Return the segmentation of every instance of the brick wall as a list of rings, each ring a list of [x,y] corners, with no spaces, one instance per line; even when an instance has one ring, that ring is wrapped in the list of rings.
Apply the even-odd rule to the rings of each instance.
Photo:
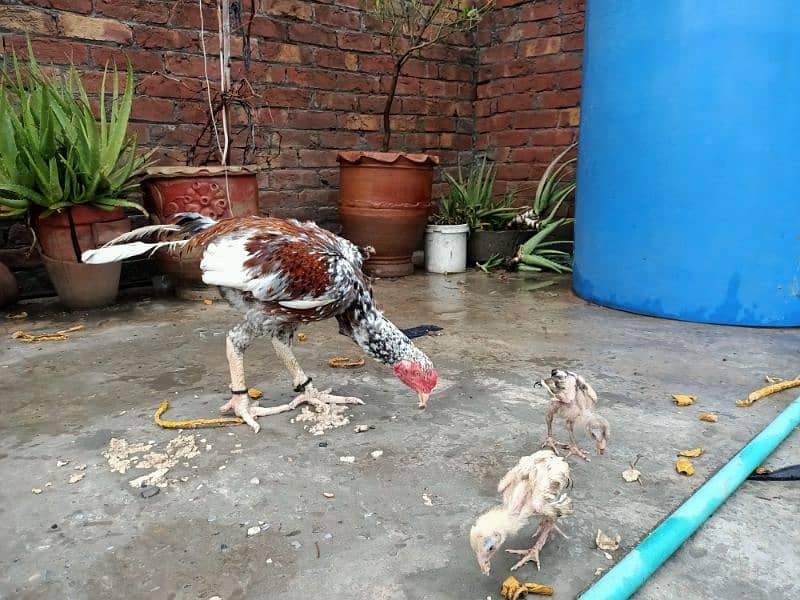
[[[579,110],[583,32],[584,0],[498,0],[496,8],[478,34],[480,53],[475,106],[476,124],[476,150],[487,154],[498,162],[497,182],[500,192],[508,188],[526,190],[520,193],[521,198],[529,197],[546,165],[566,146],[576,139],[580,115]]]
[[[250,27],[249,68],[244,69],[242,33],[234,31],[232,47],[234,85],[246,78],[241,94],[251,108],[257,150],[250,161],[267,165],[260,177],[261,207],[266,214],[316,219],[322,225],[337,230],[336,196],[338,187],[336,152],[341,149],[377,150],[380,146],[383,94],[388,89],[391,60],[382,26],[361,12],[359,0],[240,0],[243,24]],[[583,19],[583,0],[497,0],[497,8],[481,23],[477,33],[454,38],[450,44],[426,49],[420,59],[409,61],[394,104],[393,149],[438,153],[445,169],[470,158],[476,149],[498,161],[498,191],[510,188],[531,190],[547,162],[577,134]],[[30,33],[36,55],[42,62],[63,65],[75,62],[89,88],[98,88],[104,64],[115,61],[121,66],[129,56],[135,70],[136,87],[131,126],[145,147],[157,147],[161,164],[185,164],[208,119],[198,0],[3,0],[0,9],[0,37],[6,50],[12,46],[24,52],[24,33]],[[23,258],[20,248],[28,243],[23,228],[0,224],[0,259],[16,270],[36,264]],[[206,0],[203,18],[213,94],[217,88],[218,59],[217,22],[213,0]],[[234,110],[234,163],[243,160],[245,110]],[[204,158],[209,138],[205,135],[197,155]],[[47,279],[36,273],[37,283]]]

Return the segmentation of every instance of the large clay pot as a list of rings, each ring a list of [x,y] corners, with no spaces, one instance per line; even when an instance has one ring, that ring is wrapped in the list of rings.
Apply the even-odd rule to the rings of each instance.
[[[83,251],[101,246],[112,239],[130,230],[130,222],[122,208],[108,211],[89,206],[74,206],[52,214],[47,217],[35,216],[34,224],[41,256],[51,281],[62,303],[71,309],[83,309],[99,307],[112,303],[115,299],[118,291],[121,268],[121,263],[87,265],[79,262],[79,256]]]
[[[130,230],[130,222],[122,208],[109,211],[86,205],[78,205],[61,210],[43,218],[39,215],[34,216],[34,227],[42,253],[56,260],[80,262],[76,252],[95,248]],[[71,219],[74,228],[69,224]]]
[[[50,278],[61,302],[71,309],[86,309],[99,307],[113,303],[118,293],[121,269],[121,263],[95,264],[85,264],[72,261],[63,261],[51,258],[44,254],[40,254]]]
[[[18,300],[19,294],[18,284],[16,278],[11,270],[4,264],[0,262],[0,307],[1,307],[13,304]]]
[[[373,246],[377,252],[365,263],[365,270],[372,275],[384,277],[404,276],[413,273],[412,255],[422,240],[431,208],[433,169],[439,162],[438,157],[425,154],[362,152],[342,152],[337,157],[340,167],[340,189],[338,205],[344,236],[358,246]]]
[[[177,212],[196,212],[217,220],[225,217],[258,215],[258,195],[257,168],[245,166],[209,166],[205,167],[157,167],[148,169],[143,185],[145,196],[145,205],[155,223],[172,223]],[[203,250],[192,251],[181,256],[162,249],[156,255],[156,261],[161,271],[177,278],[183,286],[197,284],[201,279],[200,262]]]

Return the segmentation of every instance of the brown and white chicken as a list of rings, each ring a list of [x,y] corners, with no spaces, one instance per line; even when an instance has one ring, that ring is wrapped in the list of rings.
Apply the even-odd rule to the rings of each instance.
[[[578,447],[574,429],[576,423],[582,422],[588,436],[595,441],[597,454],[602,455],[607,447],[610,426],[606,419],[595,413],[593,409],[597,401],[597,395],[592,386],[587,383],[583,377],[572,372],[561,369],[552,369],[550,377],[536,382],[533,387],[543,386],[548,392],[552,401],[546,415],[547,435],[541,447],[549,447],[558,455],[557,446],[568,449],[567,457],[574,454],[589,462],[587,453]],[[553,421],[556,416],[564,419],[570,442],[566,444],[556,442],[553,436]]]
[[[229,218],[217,221],[196,213],[180,213],[176,223],[143,227],[115,239],[104,247],[82,253],[84,263],[105,263],[154,252],[163,246],[178,252],[202,248],[201,272],[204,283],[218,287],[222,296],[245,317],[227,333],[227,352],[231,381],[231,400],[221,407],[222,412],[233,412],[258,432],[257,417],[293,410],[300,404],[362,404],[359,398],[338,396],[314,388],[292,352],[292,342],[299,324],[336,317],[340,333],[350,336],[369,356],[390,367],[401,381],[417,393],[419,407],[423,409],[437,382],[437,374],[430,359],[376,308],[368,278],[361,272],[365,253],[350,242],[310,222],[254,216]],[[248,397],[243,364],[244,353],[255,337],[267,335],[291,375],[295,391],[303,393],[290,403],[273,407],[263,407],[251,403]],[[160,241],[143,242],[154,238]]]
[[[542,450],[522,458],[499,482],[498,491],[502,496],[502,503],[480,516],[470,531],[470,543],[482,572],[486,575],[490,574],[492,556],[503,546],[508,537],[515,534],[526,525],[531,518],[540,518],[539,524],[534,536],[534,546],[526,550],[505,550],[509,553],[522,555],[521,559],[511,567],[512,572],[531,560],[540,566],[539,555],[551,532],[555,531],[567,538],[556,524],[559,517],[573,513],[572,501],[565,491],[571,484],[569,464],[550,450]]]

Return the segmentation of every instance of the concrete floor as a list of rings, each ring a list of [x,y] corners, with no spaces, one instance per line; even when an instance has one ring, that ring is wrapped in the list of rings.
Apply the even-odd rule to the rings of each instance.
[[[595,580],[595,569],[613,564],[592,546],[596,529],[623,536],[617,561],[793,399],[791,390],[741,410],[733,401],[763,383],[765,373],[789,378],[800,372],[800,331],[714,327],[634,316],[586,304],[569,293],[568,280],[536,291],[529,280],[472,274],[456,277],[418,276],[376,283],[377,297],[388,315],[402,327],[434,322],[444,327],[443,335],[418,341],[439,366],[441,389],[424,413],[386,368],[373,362],[353,371],[329,369],[326,358],[359,352],[329,321],[307,327],[308,341],[298,344],[297,357],[318,383],[363,397],[367,404],[352,411],[352,425],[313,438],[286,414],[264,419],[258,436],[243,426],[196,431],[202,453],[169,473],[179,481],[149,499],[127,485],[139,473],[112,473],[102,454],[112,437],[164,445],[178,433],[153,426],[152,415],[162,398],[172,400],[171,419],[213,416],[228,386],[223,334],[237,316],[225,306],[138,297],[90,314],[64,314],[45,304],[20,306],[32,315],[21,321],[0,320],[0,598],[40,599],[125,598],[316,598],[380,600],[496,599],[513,557],[497,556],[491,578],[480,575],[466,540],[474,517],[497,501],[495,483],[521,456],[535,451],[544,434],[545,398],[531,383],[557,365],[583,373],[600,393],[599,411],[612,422],[610,452],[587,463],[572,461],[576,513],[562,524],[570,540],[553,539],[543,551],[541,572],[526,566],[517,576],[554,585],[557,599],[573,598]],[[795,483],[747,483],[637,594],[641,600],[712,598],[800,598],[799,527],[800,486]],[[292,397],[286,376],[267,343],[259,343],[247,354],[248,383],[264,390],[269,404]],[[78,323],[87,325],[68,341],[24,344],[9,337],[15,329],[45,332]],[[676,450],[700,445],[706,448],[691,479],[674,473]],[[800,436],[796,431],[766,463],[776,467],[800,462]],[[620,474],[638,453],[646,485],[624,483]],[[679,409],[670,401],[670,393],[697,394],[697,405]],[[68,485],[74,464],[88,464],[84,480]],[[526,547],[534,523],[507,547]],[[271,527],[250,538],[245,531],[262,520]],[[701,411],[718,412],[718,424],[697,420]],[[375,429],[355,435],[355,424],[375,425]],[[356,456],[355,464],[340,463],[342,455]]]

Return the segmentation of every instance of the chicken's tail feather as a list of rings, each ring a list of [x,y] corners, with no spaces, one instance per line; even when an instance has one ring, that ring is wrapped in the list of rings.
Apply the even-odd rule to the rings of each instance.
[[[138,228],[113,239],[100,248],[85,251],[82,255],[83,262],[89,264],[97,264],[117,262],[132,257],[148,254],[152,255],[157,250],[164,247],[171,249],[178,248],[186,243],[190,237],[214,225],[217,221],[196,213],[176,213],[176,224],[151,225]],[[141,241],[157,237],[163,234],[182,234],[185,239],[150,242]]]

